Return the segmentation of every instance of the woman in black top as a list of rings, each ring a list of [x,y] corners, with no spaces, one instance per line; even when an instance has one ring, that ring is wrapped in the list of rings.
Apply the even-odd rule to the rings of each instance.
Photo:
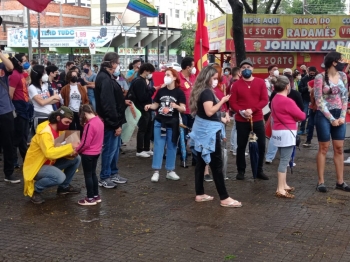
[[[152,164],[152,168],[154,169],[154,173],[151,179],[152,182],[158,182],[159,178],[159,170],[161,169],[165,144],[167,149],[166,156],[166,163],[165,167],[167,171],[166,178],[172,180],[179,180],[180,178],[174,171],[175,167],[177,148],[177,143],[179,135],[179,114],[186,111],[186,100],[184,92],[179,88],[180,84],[180,79],[177,72],[174,69],[170,68],[165,72],[164,83],[166,87],[159,90],[154,99],[154,103],[145,105],[145,111],[151,110],[158,110],[158,114],[155,118],[154,125],[154,152]]]

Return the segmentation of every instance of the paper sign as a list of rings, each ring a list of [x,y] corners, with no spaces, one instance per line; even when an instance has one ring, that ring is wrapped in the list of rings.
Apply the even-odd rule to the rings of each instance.
[[[336,49],[336,51],[342,54],[342,58],[345,63],[350,63],[350,48],[348,47],[341,46],[337,46]]]

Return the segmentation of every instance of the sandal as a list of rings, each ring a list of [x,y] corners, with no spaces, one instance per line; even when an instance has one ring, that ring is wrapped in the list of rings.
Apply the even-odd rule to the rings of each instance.
[[[221,206],[224,207],[230,207],[237,208],[242,207],[242,203],[236,200],[234,200],[228,204],[224,204],[220,203]]]
[[[316,190],[320,192],[326,193],[327,191],[327,189],[324,183],[320,183],[322,184],[317,184]]]
[[[341,184],[336,183],[336,189],[342,190],[348,192],[350,192],[350,187],[344,182]]]
[[[295,187],[290,187],[289,189],[285,189],[286,192],[290,193],[295,191]]]
[[[199,200],[195,199],[196,202],[202,202],[211,201],[215,198],[211,196],[205,196],[207,197],[203,197],[200,199]]]
[[[286,191],[286,194],[282,194],[278,192],[275,193],[275,196],[279,198],[286,198],[293,199],[295,196]]]

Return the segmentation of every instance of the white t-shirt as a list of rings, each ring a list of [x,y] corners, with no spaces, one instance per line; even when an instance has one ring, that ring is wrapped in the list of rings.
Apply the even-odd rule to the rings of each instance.
[[[34,111],[46,114],[50,114],[53,110],[53,108],[52,104],[47,104],[49,105],[42,106],[37,102],[35,101],[34,97],[38,95],[44,100],[49,98],[50,96],[50,94],[47,85],[42,85],[42,89],[38,88],[33,85],[30,85],[28,89],[30,99],[31,99],[34,106]]]
[[[285,147],[294,146],[296,145],[296,141],[297,131],[293,130],[272,130],[272,135],[270,139],[272,139],[273,143],[276,147]]]
[[[81,95],[80,93],[77,85],[70,85],[70,101],[68,107],[74,112],[79,112],[80,107],[81,103]],[[60,93],[60,96],[61,104],[64,104],[64,101]]]

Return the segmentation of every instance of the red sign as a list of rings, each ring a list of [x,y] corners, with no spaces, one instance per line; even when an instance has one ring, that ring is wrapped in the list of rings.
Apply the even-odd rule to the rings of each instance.
[[[90,43],[90,49],[94,49],[95,47],[95,43]]]
[[[244,29],[244,34],[245,38],[270,38],[274,39],[277,38],[282,38],[283,36],[283,28],[281,27],[267,27],[249,26],[245,26]]]
[[[248,53],[247,55],[247,59],[250,59],[253,63],[255,69],[267,69],[269,65],[275,64],[280,68],[291,68],[295,67],[295,57],[293,54],[283,53],[278,53],[274,54],[268,53]]]

